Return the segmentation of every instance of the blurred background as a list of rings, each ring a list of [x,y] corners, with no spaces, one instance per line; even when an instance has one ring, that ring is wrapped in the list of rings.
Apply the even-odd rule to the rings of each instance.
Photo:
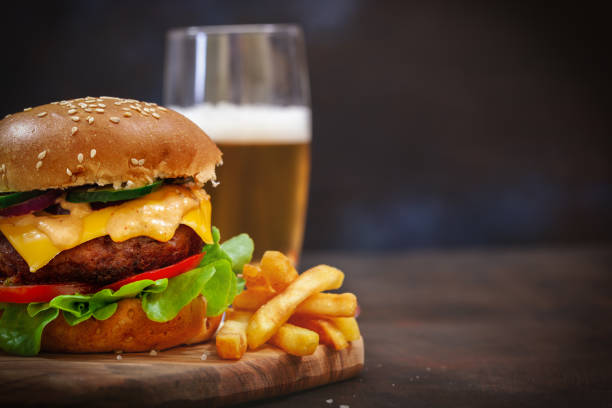
[[[523,5],[513,2],[479,1],[383,2],[351,0],[255,1],[133,1],[60,1],[3,5],[1,78],[4,97],[0,100],[0,116],[54,100],[91,95],[122,96],[161,103],[165,34],[169,28],[192,25],[271,23],[299,23],[305,31],[312,94],[313,130],[311,187],[304,249],[376,250],[445,247],[588,244],[612,241],[612,196],[610,72],[612,67],[607,14],[595,4],[547,2]]]

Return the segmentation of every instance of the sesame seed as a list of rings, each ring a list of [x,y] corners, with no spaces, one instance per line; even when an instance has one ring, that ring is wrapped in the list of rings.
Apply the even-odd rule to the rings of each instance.
[[[90,153],[90,157],[93,158],[95,157],[97,152],[96,149],[91,149]]]
[[[59,103],[56,101],[53,102],[51,102],[51,104],[56,105]]]
[[[81,154],[80,152],[77,156],[77,161],[78,159],[79,163],[82,163],[84,159],[82,152]]]
[[[103,103],[99,103],[98,106],[102,108],[104,108],[107,106]]]
[[[105,112],[103,108],[98,108],[94,110],[98,113],[103,113]]]
[[[8,118],[12,116],[11,114],[7,114],[4,118],[4,119]]]
[[[89,113],[92,112],[92,109],[88,108],[84,108],[84,111]]]
[[[97,100],[98,102],[102,102],[104,101],[100,98],[98,98]]]
[[[135,110],[139,110],[139,108],[138,108],[134,105],[130,104],[132,105],[129,105],[130,108]]]
[[[43,164],[43,162],[42,161],[38,161],[36,164],[36,168],[37,170],[41,168]]]
[[[68,112],[69,115],[71,115],[77,112],[77,110],[73,108],[74,109],[70,109]]]
[[[143,104],[146,106],[152,106],[153,104],[154,103],[146,102]]]
[[[94,108],[98,107],[98,104],[94,103],[92,103],[88,105],[89,107]]]
[[[47,152],[48,151],[44,150],[37,155],[39,156],[37,156],[39,160],[43,160],[45,157]]]
[[[134,158],[131,158],[131,163],[135,166],[137,166],[139,163],[138,159]]]
[[[59,105],[64,105],[68,104],[68,102],[64,100],[63,100],[59,102]]]
[[[72,127],[71,130],[71,135],[74,135],[78,130],[78,128],[76,127]]]
[[[130,112],[124,112],[123,115],[125,117],[131,117],[132,115],[132,113]]]
[[[140,159],[139,161],[138,159],[138,164],[139,166],[143,166],[145,162],[145,159]]]
[[[87,119],[87,120],[90,125],[94,122],[94,118],[91,116],[90,115]]]
[[[71,119],[76,122],[77,122],[81,119],[77,116],[72,116]]]
[[[1,164],[3,165],[0,165],[0,173],[3,173],[4,172],[6,167],[5,164]]]
[[[116,124],[119,123],[120,119],[119,117],[113,116],[109,118],[110,121]]]
[[[78,105],[82,108],[87,108],[87,104],[83,102],[80,102]]]
[[[117,354],[116,357],[117,360],[122,360],[122,358],[121,354]]]
[[[167,109],[165,107],[161,106],[159,106],[158,109],[164,112],[167,112]]]
[[[37,114],[38,117],[43,117],[47,115],[47,113],[48,112],[44,111]]]
[[[128,188],[132,188],[135,183],[132,180],[128,180],[126,183],[126,187]]]
[[[72,173],[70,169],[68,168],[66,168],[66,172],[68,176],[72,176]]]
[[[201,358],[202,362],[203,361],[207,360],[208,355],[205,353],[203,353],[200,358]]]
[[[148,353],[152,356],[156,356],[158,354],[156,350],[153,349]]]
[[[154,118],[159,119],[160,117],[160,115],[158,113],[154,112],[153,111],[152,115]]]
[[[143,110],[146,112],[150,112],[153,110],[151,109],[147,107],[146,106]]]
[[[24,111],[29,111],[33,108],[30,107],[28,107],[23,110]]]
[[[130,111],[130,108],[123,107],[122,110],[126,111]]]

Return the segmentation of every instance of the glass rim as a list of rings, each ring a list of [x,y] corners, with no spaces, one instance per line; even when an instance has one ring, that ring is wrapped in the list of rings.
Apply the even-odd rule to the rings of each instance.
[[[167,32],[167,37],[188,37],[197,36],[198,34],[215,35],[250,34],[265,34],[280,33],[299,34],[302,32],[301,28],[298,24],[290,23],[285,23],[281,24],[269,24],[221,25],[199,26],[191,26],[171,28]]]

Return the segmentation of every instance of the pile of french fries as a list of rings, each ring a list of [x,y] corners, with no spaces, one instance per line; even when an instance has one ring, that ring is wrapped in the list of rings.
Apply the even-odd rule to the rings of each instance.
[[[357,299],[353,293],[334,294],[321,292],[341,288],[345,275],[338,269],[325,265],[319,265],[299,274],[286,256],[278,251],[265,251],[259,266],[248,264],[244,266],[243,273],[247,289],[236,297],[232,308],[228,310],[224,324],[216,335],[216,347],[219,356],[224,359],[240,359],[248,349],[253,351],[266,343],[274,345],[293,355],[302,356],[313,354],[320,343],[328,345],[339,351],[349,346],[349,342],[361,338],[358,325],[354,317],[357,309]]]

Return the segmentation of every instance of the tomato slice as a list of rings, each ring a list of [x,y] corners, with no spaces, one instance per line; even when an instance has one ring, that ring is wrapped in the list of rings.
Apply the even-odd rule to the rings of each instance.
[[[0,302],[15,303],[46,302],[52,300],[54,297],[62,295],[70,295],[78,293],[84,294],[93,292],[96,288],[88,284],[73,283],[66,284],[55,284],[33,285],[22,285],[8,286],[0,285]]]
[[[113,283],[102,288],[97,288],[91,285],[78,283],[54,284],[32,285],[22,285],[8,286],[0,285],[0,302],[13,303],[47,302],[60,295],[70,295],[78,293],[85,294],[92,293],[105,288],[109,288],[113,290],[117,290],[126,284],[145,279],[155,280],[174,277],[197,267],[205,253],[200,253],[187,258],[175,264],[162,268],[141,273]]]
[[[175,264],[162,268],[141,273],[141,274],[134,275],[103,287],[104,288],[109,288],[113,290],[117,290],[126,284],[145,279],[156,280],[164,278],[170,278],[195,268],[200,262],[205,253],[200,253],[187,258]]]

